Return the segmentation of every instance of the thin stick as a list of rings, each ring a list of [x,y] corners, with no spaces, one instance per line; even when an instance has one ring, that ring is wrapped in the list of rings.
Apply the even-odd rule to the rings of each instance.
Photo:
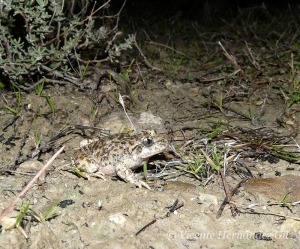
[[[153,70],[155,70],[160,72],[164,71],[162,69],[154,66],[150,63],[144,54],[141,49],[138,45],[136,39],[136,37],[134,36],[132,36],[133,40],[133,42],[135,46],[138,50],[144,61],[147,66]]]
[[[225,178],[224,174],[220,169],[220,172],[224,188],[225,193],[227,198],[228,203],[229,203],[232,215],[234,218],[238,213],[238,211],[235,205],[232,200],[232,194],[230,190],[229,186]]]
[[[280,217],[287,218],[295,220],[300,221],[300,217],[297,217],[280,214],[274,213],[261,212],[253,210],[249,210],[249,212],[246,208],[246,210],[240,210],[240,213],[255,214],[264,215],[268,215]]]
[[[226,57],[236,68],[236,69],[240,69],[240,67],[237,62],[235,57],[229,54],[224,47],[220,41],[218,41],[219,46],[222,48],[223,52]]]
[[[20,197],[24,195],[32,186],[34,183],[41,175],[46,169],[49,165],[51,165],[55,158],[64,150],[65,146],[64,144],[51,158],[40,170],[32,179],[24,188],[18,195],[9,205],[6,209],[4,209],[0,216],[0,222],[4,216],[14,208],[15,204],[19,201]]]
[[[123,98],[119,92],[119,101],[122,106],[126,116],[128,119],[135,132],[137,132],[137,129],[136,128],[129,117],[126,111],[126,110]]]
[[[217,214],[216,218],[218,219],[220,218],[223,211],[228,202],[229,202],[227,197],[226,196],[222,203],[217,213]],[[239,187],[240,188],[242,183],[246,182],[249,179],[243,179],[243,180],[239,182],[231,192],[232,197],[237,191]]]
[[[156,222],[156,219],[153,220],[147,224],[136,233],[135,236],[137,236],[138,235],[148,227]]]
[[[201,64],[195,59],[182,52],[171,47],[167,45],[160,43],[152,41],[148,42],[148,44],[149,44],[163,47],[172,51],[187,58],[187,59],[191,60],[199,65]]]
[[[171,211],[172,213],[179,209],[179,208],[183,207],[183,205],[185,204],[181,203],[180,204],[178,199],[176,199],[173,204],[169,207],[168,206],[169,210],[163,217],[159,218],[160,219],[169,218],[170,216]],[[151,221],[141,228],[135,235],[136,236],[140,234],[142,232],[147,228],[153,224],[158,220],[156,219],[155,219]],[[179,205],[177,204],[179,203]]]

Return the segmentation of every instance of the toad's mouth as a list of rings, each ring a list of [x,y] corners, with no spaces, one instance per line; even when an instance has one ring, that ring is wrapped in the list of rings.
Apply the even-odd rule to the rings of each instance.
[[[143,161],[148,162],[151,158],[151,161],[154,161],[155,159],[164,157],[164,153],[160,151],[161,152],[154,153],[150,155],[145,156],[144,158],[143,156]]]

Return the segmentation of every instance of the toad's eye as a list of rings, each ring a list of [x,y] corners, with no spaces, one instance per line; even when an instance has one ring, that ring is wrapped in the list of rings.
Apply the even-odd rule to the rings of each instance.
[[[154,141],[152,137],[147,137],[143,139],[143,142],[142,142],[145,147],[149,147],[153,145],[154,143]]]

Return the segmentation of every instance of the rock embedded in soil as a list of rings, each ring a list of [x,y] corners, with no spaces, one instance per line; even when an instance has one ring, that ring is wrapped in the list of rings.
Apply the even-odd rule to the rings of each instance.
[[[242,185],[245,191],[255,196],[262,196],[267,199],[273,199],[271,200],[281,201],[284,197],[287,202],[300,201],[300,176],[292,175],[286,175],[284,176],[268,178],[253,178],[249,180]]]

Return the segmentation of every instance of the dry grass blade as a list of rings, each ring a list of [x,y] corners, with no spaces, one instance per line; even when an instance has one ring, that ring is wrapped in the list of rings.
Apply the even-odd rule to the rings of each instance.
[[[46,169],[48,166],[52,164],[52,163],[59,154],[64,150],[65,146],[65,145],[58,150],[44,166],[44,167],[40,169],[40,170],[32,179],[17,196],[9,205],[6,209],[4,209],[0,216],[0,220],[9,212],[14,208],[15,204],[19,201],[20,197],[24,195],[31,187],[34,183],[41,175]]]

